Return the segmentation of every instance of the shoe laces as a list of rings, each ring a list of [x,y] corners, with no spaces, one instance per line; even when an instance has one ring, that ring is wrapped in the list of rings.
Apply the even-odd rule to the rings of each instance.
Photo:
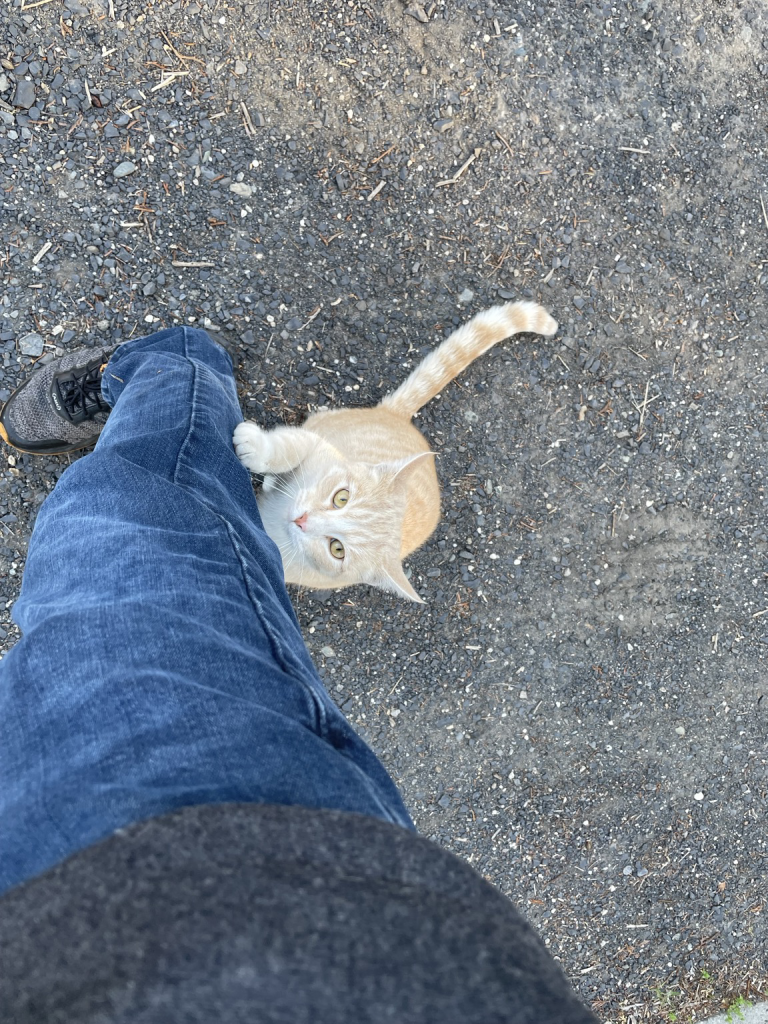
[[[108,412],[110,407],[104,402],[101,392],[101,378],[105,363],[100,362],[88,366],[79,374],[74,373],[67,379],[60,380],[58,386],[60,396],[70,418],[73,423],[78,423],[94,418],[99,412]]]

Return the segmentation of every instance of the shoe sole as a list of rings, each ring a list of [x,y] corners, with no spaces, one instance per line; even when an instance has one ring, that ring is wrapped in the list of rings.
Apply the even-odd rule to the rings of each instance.
[[[10,437],[3,419],[6,410],[11,403],[34,377],[30,376],[13,392],[3,406],[0,416],[0,435],[8,446],[26,454],[41,456],[67,454],[94,446],[98,439],[98,435],[82,443],[82,441],[61,447],[51,448],[34,448],[26,447],[21,443]]]
[[[97,440],[87,442],[62,448],[43,450],[36,450],[25,448],[9,439],[4,425],[0,420],[0,435],[7,445],[17,451],[24,453],[38,456],[49,455],[61,455],[70,453],[94,446]]]

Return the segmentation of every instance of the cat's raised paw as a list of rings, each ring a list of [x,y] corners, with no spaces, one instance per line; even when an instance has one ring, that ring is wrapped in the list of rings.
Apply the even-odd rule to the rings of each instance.
[[[295,469],[320,442],[320,438],[312,432],[301,428],[289,426],[280,426],[266,431],[251,421],[243,421],[234,431],[233,442],[236,453],[242,464],[252,472],[259,475],[278,474],[289,472]]]
[[[235,429],[233,436],[233,444],[237,455],[241,463],[249,470],[254,473],[263,473],[267,471],[265,455],[268,447],[265,443],[265,432],[255,423],[246,421],[239,424]]]

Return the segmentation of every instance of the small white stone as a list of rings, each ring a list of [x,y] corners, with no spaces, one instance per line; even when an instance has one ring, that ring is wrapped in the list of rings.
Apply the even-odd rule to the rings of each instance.
[[[248,69],[246,63],[239,59],[235,61],[234,70],[234,75],[242,76],[246,74]]]
[[[466,288],[458,295],[458,302],[462,304],[466,304],[472,301],[474,297],[474,292],[468,288]]]
[[[700,791],[694,794],[694,800],[699,801],[700,801],[704,800],[704,793]]]
[[[240,197],[247,198],[251,198],[253,190],[251,186],[243,182],[235,182],[229,185],[229,190]]]
[[[675,731],[680,737],[685,736],[686,732],[685,727],[683,726],[680,726],[676,727]]]

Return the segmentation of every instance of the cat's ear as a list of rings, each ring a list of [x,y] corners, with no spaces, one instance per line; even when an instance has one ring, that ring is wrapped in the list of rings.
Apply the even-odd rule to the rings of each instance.
[[[426,451],[397,460],[383,462],[378,464],[377,468],[381,473],[401,482],[405,482],[410,474],[423,459],[429,456],[433,456],[438,454],[430,451]]]
[[[372,576],[365,581],[380,589],[396,594],[401,597],[416,603],[425,603],[415,590],[407,578],[399,562],[391,562],[385,565],[380,566]]]

